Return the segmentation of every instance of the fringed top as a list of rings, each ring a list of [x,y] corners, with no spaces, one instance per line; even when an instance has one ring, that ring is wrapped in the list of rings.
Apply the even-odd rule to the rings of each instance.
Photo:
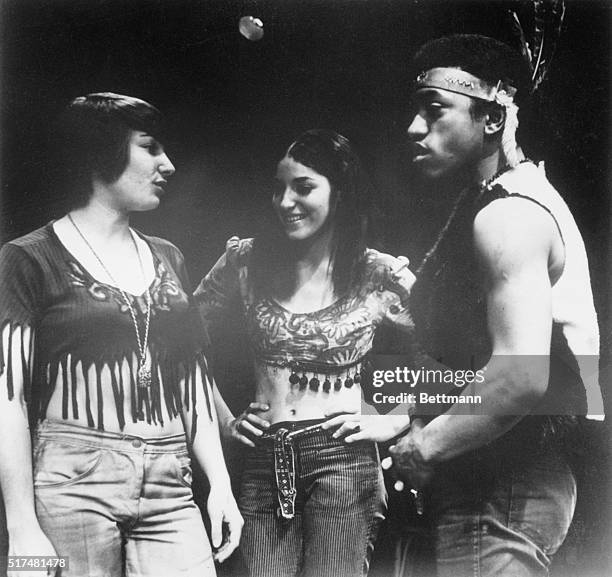
[[[162,402],[170,419],[178,418],[183,404],[191,409],[193,417],[191,425],[193,435],[197,423],[196,396],[198,368],[204,383],[208,416],[212,419],[211,402],[205,384],[209,374],[205,353],[205,332],[191,302],[188,278],[182,255],[174,245],[162,239],[141,235],[151,248],[156,274],[149,288],[151,307],[149,342],[152,370],[152,382],[149,388],[138,387],[136,380],[137,345],[130,311],[120,291],[93,278],[63,245],[50,224],[7,244],[0,249],[0,327],[3,333],[8,325],[8,350],[14,350],[14,339],[19,337],[21,372],[24,376],[24,393],[33,423],[45,416],[56,383],[62,387],[62,418],[77,418],[84,413],[90,427],[104,430],[103,391],[102,371],[108,368],[119,427],[123,429],[126,419],[163,425]],[[3,348],[0,352],[0,374],[6,373],[9,400],[14,397],[13,364],[16,358]],[[145,298],[129,295],[139,324],[143,326],[147,307]],[[24,328],[30,328],[35,335],[34,346],[26,350]],[[79,381],[85,386],[85,406],[79,406],[77,388]],[[130,389],[131,406],[128,415],[124,415],[124,398],[127,385]],[[123,364],[129,366],[129,382],[124,382]],[[96,386],[95,407],[90,392]]]

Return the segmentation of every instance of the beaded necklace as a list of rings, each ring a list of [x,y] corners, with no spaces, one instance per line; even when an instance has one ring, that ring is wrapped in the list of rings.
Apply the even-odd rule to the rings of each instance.
[[[521,164],[526,163],[530,163],[533,161],[528,158],[524,158],[514,165],[508,164],[505,165],[500,169],[492,176],[488,179],[481,181],[479,187],[481,191],[489,190],[495,182],[504,174],[510,170]]]
[[[151,363],[148,353],[147,345],[149,334],[151,306],[151,300],[148,288],[145,291],[145,300],[147,304],[147,308],[144,334],[142,340],[140,333],[135,311],[126,292],[121,288],[110,271],[106,266],[93,247],[75,222],[69,213],[68,218],[75,229],[81,238],[97,260],[113,284],[121,293],[130,312],[136,336],[138,351],[138,362],[137,381],[138,387],[146,389],[150,388],[151,384]],[[146,278],[143,264],[139,249],[134,237],[130,234],[136,250],[142,276],[144,282],[146,282]]]

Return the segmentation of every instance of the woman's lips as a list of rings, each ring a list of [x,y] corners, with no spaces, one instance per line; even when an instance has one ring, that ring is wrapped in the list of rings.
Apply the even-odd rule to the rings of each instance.
[[[287,215],[283,216],[283,221],[288,224],[293,224],[302,220],[306,217],[302,214],[298,215]]]

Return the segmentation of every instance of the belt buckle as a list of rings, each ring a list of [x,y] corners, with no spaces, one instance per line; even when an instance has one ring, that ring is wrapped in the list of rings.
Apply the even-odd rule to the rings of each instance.
[[[274,459],[276,483],[278,492],[279,507],[278,512],[280,516],[286,519],[292,519],[295,514],[295,500],[296,496],[295,481],[295,468],[293,448],[289,434],[287,429],[282,428],[277,431],[274,437]]]

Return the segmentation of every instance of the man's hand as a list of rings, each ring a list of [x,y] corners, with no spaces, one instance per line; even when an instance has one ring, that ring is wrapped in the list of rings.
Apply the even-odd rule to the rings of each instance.
[[[336,429],[332,435],[333,438],[340,438],[344,437],[344,441],[349,444],[355,442],[362,441],[385,442],[393,438],[398,435],[410,425],[410,419],[408,415],[362,415],[358,413],[348,413],[335,416],[326,421],[322,426],[323,430],[332,429]]]
[[[394,466],[401,477],[405,478],[413,489],[421,489],[429,482],[433,474],[433,467],[426,462],[421,452],[422,434],[423,425],[421,419],[415,419],[408,434],[400,438],[397,444],[390,447],[389,452],[393,459]]]
[[[222,429],[224,436],[254,448],[255,445],[251,438],[261,436],[270,426],[270,422],[258,416],[257,412],[264,412],[269,410],[269,406],[265,404],[257,402],[252,402],[239,416],[228,421]]]

